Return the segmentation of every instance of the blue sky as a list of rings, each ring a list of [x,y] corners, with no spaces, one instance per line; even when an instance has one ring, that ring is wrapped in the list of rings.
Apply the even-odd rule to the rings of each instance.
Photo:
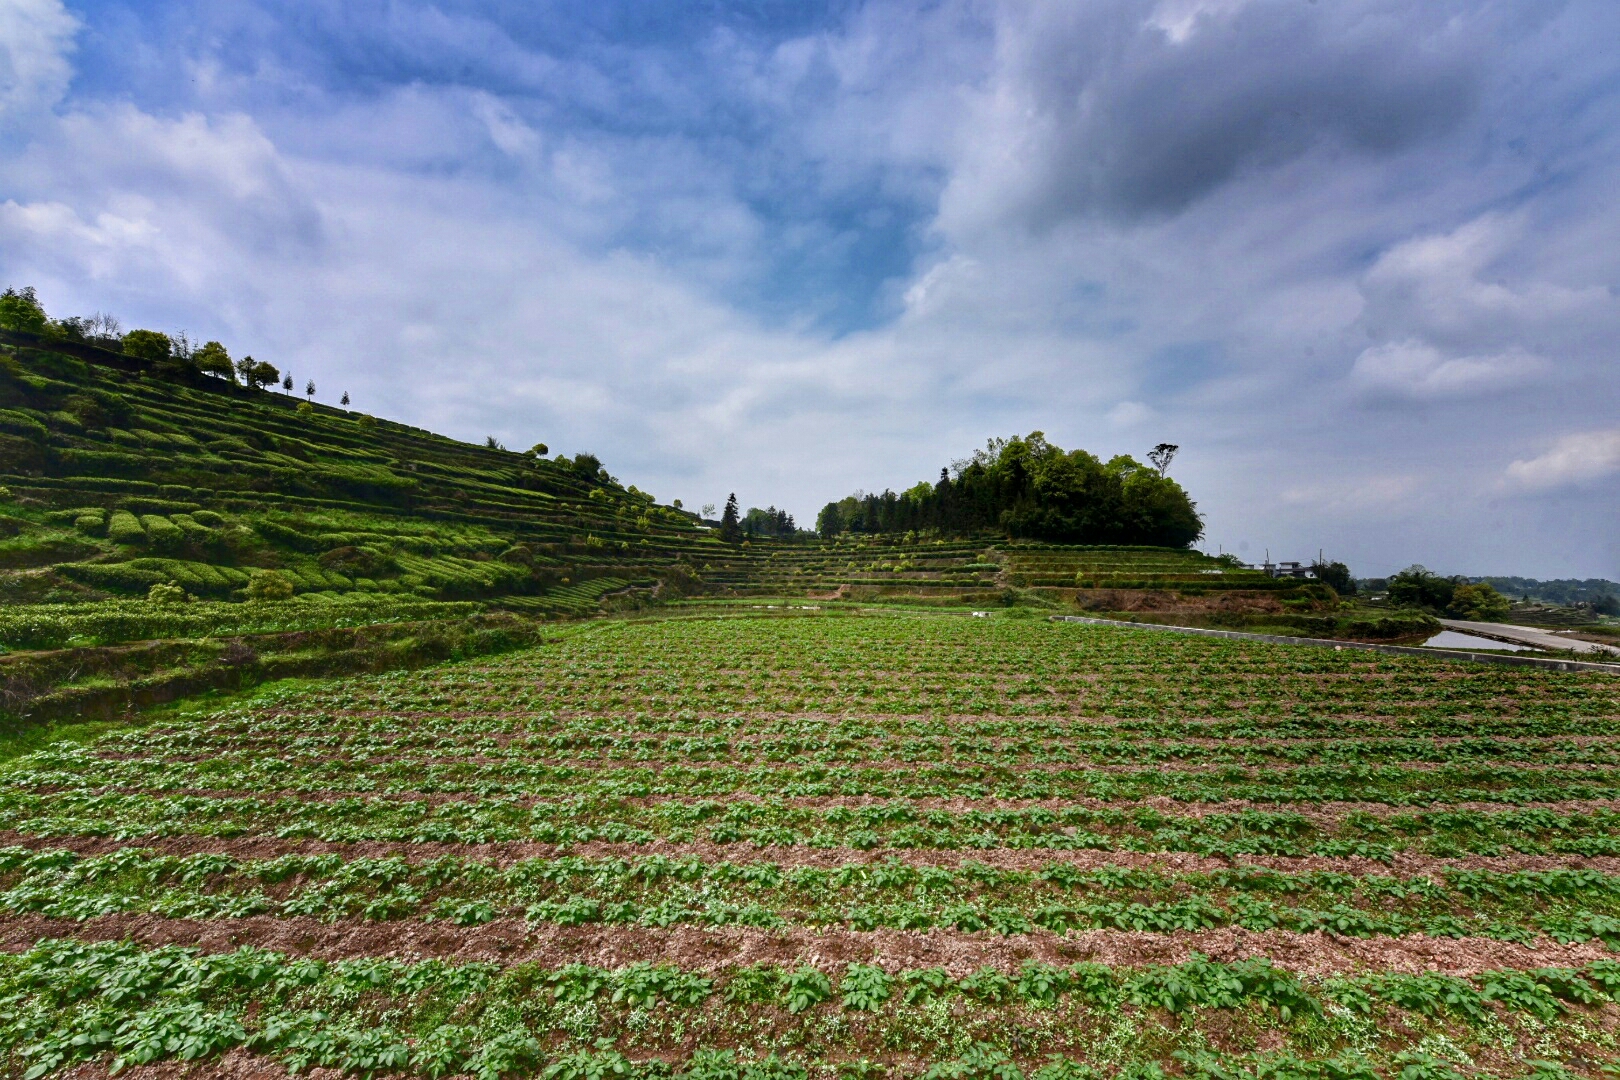
[[[465,438],[597,452],[618,476],[670,500],[786,505],[803,519],[850,489],[904,488],[993,436],[1040,429],[1060,445],[1138,454],[1166,439],[1184,447],[1174,469],[1208,515],[1208,546],[1303,558],[1322,548],[1369,575],[1418,561],[1445,572],[1619,577],[1620,343],[1620,6],[1598,0],[1153,0],[651,3],[94,3],[0,0],[0,281],[35,285],[54,315],[109,310],[125,323],[217,339],[317,381],[323,396]]]

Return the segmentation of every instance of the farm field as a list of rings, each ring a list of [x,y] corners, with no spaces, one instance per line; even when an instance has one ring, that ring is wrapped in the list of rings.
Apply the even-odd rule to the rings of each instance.
[[[0,778],[0,1028],[5,1076],[268,1076],[330,1068],[330,1075],[761,1078],[1446,1077],[1602,1076],[1620,1052],[1620,684],[1603,672],[1561,673],[1157,634],[1008,617],[822,613],[599,621],[553,627],[538,647],[409,672],[275,686],[238,703],[52,745],[6,764]]]

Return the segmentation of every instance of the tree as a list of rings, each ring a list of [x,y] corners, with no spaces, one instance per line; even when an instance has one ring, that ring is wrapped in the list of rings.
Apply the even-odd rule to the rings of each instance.
[[[350,405],[350,397],[347,391],[344,391],[340,399],[340,405],[346,408]]]
[[[89,340],[110,346],[120,341],[122,337],[121,323],[114,315],[97,312],[84,321],[85,332]]]
[[[730,493],[728,497],[721,517],[720,538],[725,543],[736,543],[742,539],[742,534],[740,526],[738,505],[735,493]]]
[[[743,531],[748,537],[767,536],[782,538],[793,538],[797,532],[797,527],[791,514],[784,510],[780,510],[773,505],[765,509],[750,508],[741,520]]]
[[[942,471],[938,483],[917,483],[903,492],[857,493],[835,503],[836,516],[824,509],[817,519],[817,531],[880,534],[926,533],[966,536],[997,529],[1010,536],[1066,543],[1147,545],[1185,547],[1202,536],[1202,520],[1186,491],[1160,471],[1122,454],[1105,462],[1084,450],[1064,451],[1038,431],[1022,437],[990,439],[984,449]]]
[[[8,287],[0,297],[0,328],[26,333],[41,334],[45,332],[47,319],[44,309],[38,300],[34,288],[30,286],[19,291]]]
[[[1179,449],[1179,445],[1166,443],[1159,443],[1147,455],[1150,463],[1154,466],[1161,476],[1165,475],[1169,466]]]
[[[1311,565],[1317,580],[1328,585],[1341,596],[1355,596],[1357,587],[1349,569],[1343,562],[1319,560]]]
[[[602,464],[596,455],[586,452],[581,452],[574,457],[573,464],[574,469],[582,478],[592,481],[598,480],[604,470]]]
[[[224,346],[219,341],[209,341],[196,350],[192,358],[197,370],[204,374],[219,378],[229,382],[236,382],[236,368]]]
[[[816,521],[816,531],[823,539],[830,540],[843,531],[845,526],[840,509],[839,504],[835,502],[828,502],[818,514]]]
[[[549,447],[543,442],[539,442],[530,448],[529,454],[537,458],[544,458],[549,452]]]
[[[281,383],[282,388],[285,394],[290,394],[294,386],[294,382],[290,372],[286,374]]]
[[[504,445],[493,435],[487,435],[485,445],[487,449],[498,450],[505,450]]]
[[[168,336],[160,332],[142,329],[137,329],[124,334],[122,341],[122,352],[132,357],[154,363],[164,362],[170,358],[172,345]]]
[[[263,388],[278,383],[281,374],[273,365],[263,361],[256,361],[250,356],[246,356],[236,363],[237,369],[245,384],[250,388]]]
[[[316,385],[312,379],[307,381],[304,391],[307,400],[311,400],[316,392]]]
[[[1458,618],[1489,621],[1506,617],[1511,611],[1511,602],[1488,583],[1481,582],[1476,584],[1460,583],[1455,586],[1446,608],[1446,613]]]
[[[704,519],[713,519],[716,509],[715,504],[709,503],[704,503],[701,508],[701,517]]]
[[[1387,593],[1391,602],[1404,606],[1418,607],[1433,611],[1444,611],[1451,603],[1458,581],[1437,575],[1420,564],[1415,564],[1388,578]]]

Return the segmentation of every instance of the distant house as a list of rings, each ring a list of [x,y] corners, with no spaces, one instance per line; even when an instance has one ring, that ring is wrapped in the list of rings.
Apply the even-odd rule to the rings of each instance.
[[[1261,569],[1269,576],[1275,578],[1293,578],[1314,580],[1316,576],[1314,568],[1296,561],[1272,563],[1268,561],[1262,564]]]

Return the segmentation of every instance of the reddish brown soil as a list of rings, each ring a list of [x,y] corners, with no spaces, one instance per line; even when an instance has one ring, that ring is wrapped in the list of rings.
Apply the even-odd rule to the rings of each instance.
[[[277,1062],[236,1048],[220,1058],[197,1062],[172,1061],[129,1067],[117,1074],[119,1080],[287,1080],[294,1075]],[[62,1080],[111,1080],[110,1062],[98,1061],[69,1067],[54,1075]],[[309,1080],[342,1080],[344,1075],[341,1070],[329,1068],[314,1068],[296,1075]]]
[[[762,930],[747,928],[531,927],[520,920],[500,920],[474,927],[419,923],[322,922],[308,917],[187,920],[141,915],[110,915],[82,922],[33,916],[0,916],[0,950],[23,951],[42,939],[127,940],[149,947],[176,943],[218,953],[246,945],[329,960],[353,957],[438,958],[460,961],[536,962],[551,968],[578,961],[613,968],[640,961],[671,962],[687,970],[713,971],[736,965],[808,962],[830,970],[858,960],[897,970],[939,966],[960,977],[988,964],[1011,973],[1029,958],[1059,964],[1093,960],[1116,966],[1183,962],[1196,952],[1227,962],[1260,955],[1303,975],[1367,970],[1472,974],[1485,970],[1584,965],[1613,955],[1600,941],[1568,946],[1542,939],[1535,948],[1483,938],[1446,939],[1420,935],[1362,940],[1278,931],[1254,932],[1236,928],[1162,934],[1099,930],[1061,935],[1044,932],[1010,936],[949,931]]]

